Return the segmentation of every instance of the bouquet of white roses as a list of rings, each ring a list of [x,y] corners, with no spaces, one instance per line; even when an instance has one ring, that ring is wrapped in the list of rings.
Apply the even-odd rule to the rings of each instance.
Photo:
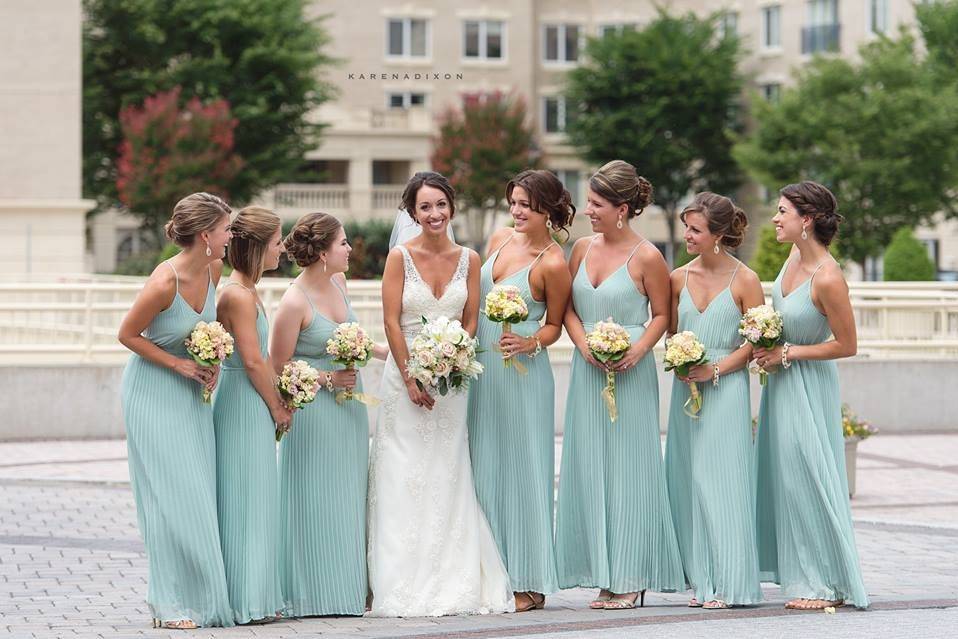
[[[185,341],[187,351],[196,362],[202,366],[210,367],[219,365],[234,352],[234,342],[233,338],[218,321],[209,322],[199,321]],[[203,402],[210,403],[211,398],[211,391],[204,386],[203,391]]]
[[[604,322],[598,322],[594,325],[593,330],[586,335],[586,343],[593,357],[604,365],[621,360],[628,351],[631,345],[631,338],[627,330],[609,318]],[[617,416],[617,410],[615,398],[615,373],[607,369],[606,378],[606,384],[601,395],[606,404],[611,422],[615,423]]]
[[[682,377],[688,376],[691,367],[707,363],[706,348],[692,331],[681,331],[666,340],[665,371],[673,370]],[[703,401],[695,381],[689,382],[690,396],[683,407],[684,412],[693,419],[697,418],[702,406]]]
[[[748,309],[741,319],[738,332],[752,345],[767,349],[774,348],[783,340],[783,322],[781,314],[770,305],[765,304]],[[766,385],[768,372],[758,366],[749,370],[759,375],[760,385]]]
[[[365,366],[373,354],[374,343],[363,328],[353,322],[339,324],[335,330],[332,337],[327,340],[326,347],[327,353],[333,357],[333,362],[344,365],[347,370]],[[357,393],[348,389],[337,393],[336,398],[337,403],[354,399],[368,405],[373,405],[379,402],[376,398],[363,393]]]
[[[294,360],[286,363],[278,380],[277,385],[281,396],[289,408],[297,409],[315,400],[318,391],[320,387],[319,372],[303,360]],[[276,442],[280,441],[285,431],[277,429],[276,434]]]
[[[528,318],[528,308],[519,288],[513,285],[496,285],[486,296],[485,301],[486,307],[484,312],[490,321],[502,323],[502,332],[507,333],[512,331],[511,324],[523,321]],[[524,374],[528,371],[520,361],[508,357],[503,359],[505,367],[515,366],[517,373]]]
[[[466,389],[469,379],[477,378],[483,371],[483,366],[476,361],[477,343],[463,328],[460,321],[441,316],[431,321],[423,317],[423,328],[411,343],[409,359],[407,363],[407,372],[415,381],[420,390],[435,389],[443,396],[454,390]]]

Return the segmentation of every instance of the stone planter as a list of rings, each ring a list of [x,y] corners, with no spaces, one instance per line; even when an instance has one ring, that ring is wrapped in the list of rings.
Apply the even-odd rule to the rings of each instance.
[[[856,489],[856,477],[857,449],[860,438],[855,436],[845,438],[845,456],[847,483],[849,498],[854,496]]]

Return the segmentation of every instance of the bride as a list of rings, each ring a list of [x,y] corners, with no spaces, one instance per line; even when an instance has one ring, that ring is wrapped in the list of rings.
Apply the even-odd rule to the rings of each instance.
[[[414,174],[403,193],[403,207],[421,229],[421,234],[389,252],[383,277],[382,294],[385,330],[390,350],[383,376],[381,395],[383,402],[370,456],[368,504],[368,566],[372,616],[403,617],[504,612],[510,608],[512,589],[486,518],[480,509],[473,484],[466,428],[467,395],[459,392],[436,398],[418,388],[405,371],[409,343],[422,326],[421,317],[432,319],[442,315],[459,320],[470,335],[476,332],[479,304],[479,259],[477,253],[453,243],[446,231],[454,212],[454,191],[445,177],[432,171]]]

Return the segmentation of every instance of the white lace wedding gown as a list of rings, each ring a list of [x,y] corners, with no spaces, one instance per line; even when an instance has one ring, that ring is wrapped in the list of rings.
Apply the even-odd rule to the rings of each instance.
[[[382,404],[370,456],[368,504],[368,560],[369,584],[373,599],[370,615],[384,617],[432,616],[502,612],[510,610],[512,595],[509,578],[475,493],[467,437],[467,394],[453,393],[436,399],[432,412],[411,403],[394,359],[390,355],[385,365],[381,393]],[[399,245],[404,261],[404,282],[401,325],[408,344],[422,327],[421,317],[432,319],[442,315],[460,319],[467,297],[468,251],[463,248],[457,269],[439,300],[420,276],[405,246]]]

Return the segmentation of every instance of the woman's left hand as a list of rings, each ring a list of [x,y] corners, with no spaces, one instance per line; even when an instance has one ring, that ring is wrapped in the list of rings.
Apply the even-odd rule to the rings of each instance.
[[[212,393],[215,389],[218,382],[218,378],[220,373],[221,368],[220,364],[215,366],[211,367],[212,373],[212,379],[204,386],[208,391]]]
[[[524,337],[510,332],[502,335],[499,341],[499,345],[504,358],[510,358],[520,354],[528,354],[534,352],[536,345],[535,340],[530,337]]]
[[[713,368],[711,364],[702,364],[690,368],[688,377],[678,376],[681,381],[686,383],[695,382],[702,382],[711,381],[713,377]]]
[[[782,356],[782,346],[777,346],[771,349],[764,349],[757,346],[753,351],[753,359],[764,371],[769,371],[777,367],[781,366]]]
[[[624,357],[617,362],[611,363],[610,370],[617,372],[625,372],[631,369],[649,352],[637,342],[632,344]]]

